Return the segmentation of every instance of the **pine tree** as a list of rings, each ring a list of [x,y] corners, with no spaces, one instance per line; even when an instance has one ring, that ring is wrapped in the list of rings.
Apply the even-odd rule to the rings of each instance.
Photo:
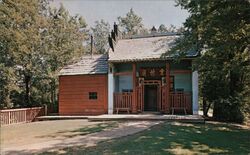
[[[139,33],[143,28],[142,18],[136,14],[135,13],[133,9],[131,8],[129,12],[127,13],[125,17],[118,17],[119,25],[124,29],[124,33],[131,35],[134,35]]]
[[[108,22],[105,22],[103,19],[99,21],[96,21],[94,26],[92,27],[91,28],[92,33],[94,38],[94,42],[95,48],[97,53],[105,53],[107,46],[108,42],[108,38],[107,40],[110,30],[110,26]]]

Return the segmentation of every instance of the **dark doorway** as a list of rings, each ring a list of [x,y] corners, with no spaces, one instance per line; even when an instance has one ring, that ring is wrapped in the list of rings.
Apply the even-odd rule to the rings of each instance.
[[[144,111],[157,111],[157,85],[145,85],[144,94]]]

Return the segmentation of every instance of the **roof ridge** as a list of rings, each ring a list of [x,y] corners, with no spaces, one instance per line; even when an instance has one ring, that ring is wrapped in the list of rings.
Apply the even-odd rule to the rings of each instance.
[[[148,34],[138,35],[126,36],[121,39],[121,40],[132,39],[148,38],[158,37],[171,36],[178,36],[183,34],[176,32],[168,32],[166,33],[158,33]]]

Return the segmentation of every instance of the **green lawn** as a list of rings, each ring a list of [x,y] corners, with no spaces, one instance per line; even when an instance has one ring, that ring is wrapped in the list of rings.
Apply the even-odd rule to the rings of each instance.
[[[62,151],[66,154],[151,154],[201,154],[199,153],[208,154],[246,154],[250,153],[250,129],[243,129],[230,125],[219,123],[196,124],[174,123],[163,123],[153,127],[143,132],[133,135],[121,138],[99,143],[96,147],[87,148],[80,147],[70,148],[66,148]]]

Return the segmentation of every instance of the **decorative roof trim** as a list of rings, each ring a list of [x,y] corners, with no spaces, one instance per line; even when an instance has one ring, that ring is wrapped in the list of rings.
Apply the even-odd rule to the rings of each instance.
[[[154,58],[140,59],[132,59],[118,60],[108,60],[109,63],[118,63],[122,62],[120,63],[125,62],[136,62],[151,61],[163,61],[174,60],[174,59],[173,57],[169,57],[167,58]],[[191,60],[196,58],[197,57],[199,56],[191,56],[189,57],[181,58],[181,60]]]

